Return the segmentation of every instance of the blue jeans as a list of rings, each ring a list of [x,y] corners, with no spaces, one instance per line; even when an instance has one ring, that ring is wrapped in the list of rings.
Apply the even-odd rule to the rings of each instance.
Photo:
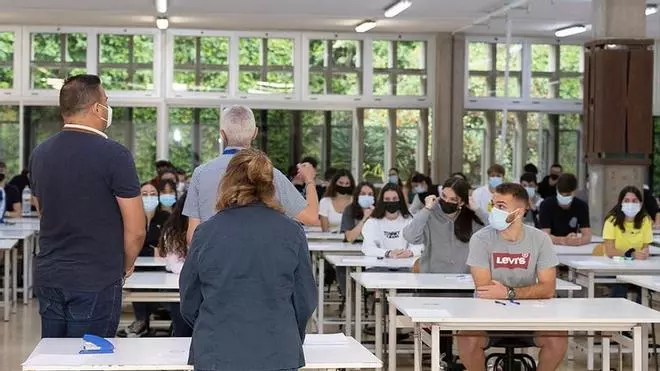
[[[121,313],[122,287],[121,280],[111,285],[97,292],[79,291],[45,287],[36,287],[35,293],[39,301],[39,310],[42,322],[42,338],[80,338],[87,333],[103,337],[115,337]]]

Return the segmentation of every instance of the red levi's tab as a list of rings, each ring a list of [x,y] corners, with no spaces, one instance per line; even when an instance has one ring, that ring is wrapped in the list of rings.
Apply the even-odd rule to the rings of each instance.
[[[492,252],[494,269],[528,269],[530,254],[528,253],[516,253],[518,254]]]

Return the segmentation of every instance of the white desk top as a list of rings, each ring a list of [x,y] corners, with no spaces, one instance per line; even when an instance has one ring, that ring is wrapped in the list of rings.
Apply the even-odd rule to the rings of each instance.
[[[179,290],[179,275],[177,274],[166,272],[135,272],[127,279],[123,287],[124,289],[131,290]]]
[[[14,248],[18,242],[18,240],[16,239],[0,239],[0,250],[9,250]]]
[[[305,233],[308,240],[326,240],[343,241],[344,239],[344,234],[342,233],[324,232],[316,232],[310,231]]]
[[[367,289],[399,289],[440,290],[462,290],[469,291],[474,290],[474,283],[471,275],[467,274],[445,274],[423,273],[391,272],[354,272],[350,276],[361,285]],[[557,278],[556,290],[565,291],[577,291],[583,288],[580,286]]]
[[[35,234],[35,231],[31,229],[25,229],[21,228],[11,229],[12,228],[3,229],[0,225],[0,239],[15,239],[22,240],[30,237]]]
[[[309,241],[308,243],[309,251],[318,252],[331,252],[335,253],[350,252],[361,252],[362,244],[353,244],[345,243],[341,241]]]
[[[142,257],[137,257],[135,264],[136,267],[163,267],[163,269],[166,265],[166,259],[161,257],[152,257],[140,256]]]
[[[660,276],[640,275],[619,275],[616,280],[623,282],[631,284],[657,292],[660,292]]]
[[[575,298],[558,298],[546,300],[519,300],[520,305],[513,304],[501,305],[493,300],[470,298],[394,297],[389,299],[397,308],[414,322],[443,323],[454,325],[468,325],[478,323],[506,324],[513,327],[544,324],[572,324],[583,326],[593,324],[596,328],[608,325],[625,324],[660,323],[660,312],[651,309],[622,298],[593,298],[589,299]]]
[[[5,219],[5,223],[0,225],[0,230],[23,230],[40,231],[40,224],[37,219],[37,223],[19,222],[19,219]]]
[[[375,257],[365,256],[335,255],[326,255],[325,260],[334,266],[355,267],[377,267],[397,269],[398,268],[411,268],[417,258],[397,259],[389,258],[379,259]]]
[[[82,339],[42,339],[35,349],[23,365],[23,371],[91,370],[192,370],[192,366],[187,365],[190,338],[116,338],[111,340],[115,346],[115,354],[83,355],[77,354],[82,347]],[[382,367],[382,362],[355,340],[342,334],[332,334],[326,335],[308,334],[303,347],[306,361],[306,369],[318,369],[335,368],[339,369],[376,368]]]
[[[587,245],[577,246],[555,245],[554,248],[556,255],[591,255],[594,249],[600,243],[592,243]],[[649,246],[649,250],[652,255],[660,255],[660,247],[654,246]]]
[[[660,274],[660,258],[651,258],[647,260],[617,261],[607,257],[581,256],[559,256],[560,263],[576,270],[590,271],[606,273],[635,274]]]

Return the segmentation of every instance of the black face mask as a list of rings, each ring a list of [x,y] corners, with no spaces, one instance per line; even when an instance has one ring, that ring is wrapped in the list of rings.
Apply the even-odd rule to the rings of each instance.
[[[447,214],[452,214],[458,211],[458,205],[459,204],[446,202],[445,200],[439,199],[439,204],[443,212]]]
[[[384,202],[384,206],[386,211],[392,214],[397,212],[400,211],[400,202],[398,201],[393,201],[391,202]]]
[[[340,186],[336,186],[336,190],[338,194],[345,195],[349,195],[353,193],[353,188],[349,186],[348,187]]]

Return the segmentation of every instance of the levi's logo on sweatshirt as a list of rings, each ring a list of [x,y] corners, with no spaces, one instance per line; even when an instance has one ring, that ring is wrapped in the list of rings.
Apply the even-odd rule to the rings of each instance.
[[[385,238],[390,239],[395,239],[399,238],[400,234],[400,231],[394,231],[388,232],[390,231],[384,231]]]
[[[530,254],[528,253],[519,253],[517,254],[492,252],[494,269],[528,269]]]

